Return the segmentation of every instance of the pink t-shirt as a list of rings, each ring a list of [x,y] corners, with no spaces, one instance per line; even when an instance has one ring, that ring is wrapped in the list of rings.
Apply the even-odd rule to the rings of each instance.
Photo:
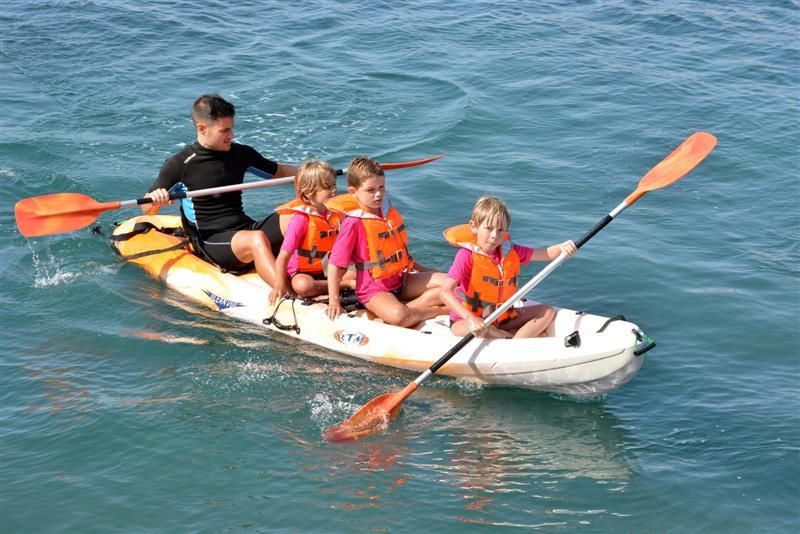
[[[472,252],[466,249],[460,248],[457,253],[453,262],[446,276],[456,281],[458,290],[466,294],[469,283],[473,267]],[[530,262],[534,249],[529,247],[513,244],[512,247],[517,253],[520,259],[520,263],[524,265]],[[450,311],[450,317],[452,321],[457,321],[462,318],[454,311]],[[495,260],[500,261],[500,247],[498,247],[493,254]]]
[[[351,264],[369,261],[368,245],[366,231],[360,219],[353,217],[346,217],[342,223],[336,240],[329,258],[329,263],[343,269],[347,268]],[[404,275],[400,274],[378,280],[374,279],[368,270],[357,270],[356,275],[356,298],[363,304],[367,302],[379,292],[392,292],[402,287]]]
[[[288,252],[291,254],[287,267],[287,275],[290,277],[296,274],[299,270],[299,258],[297,251],[303,244],[308,231],[309,221],[309,215],[301,212],[295,212],[291,218],[280,250]]]

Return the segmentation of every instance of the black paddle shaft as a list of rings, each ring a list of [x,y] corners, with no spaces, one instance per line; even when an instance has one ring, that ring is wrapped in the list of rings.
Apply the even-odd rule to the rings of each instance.
[[[429,373],[434,374],[458,352],[471,341],[475,338],[474,333],[470,333],[463,337],[439,359],[435,363],[429,367]],[[576,242],[576,247],[580,248],[614,219],[611,214],[607,214],[606,216]]]

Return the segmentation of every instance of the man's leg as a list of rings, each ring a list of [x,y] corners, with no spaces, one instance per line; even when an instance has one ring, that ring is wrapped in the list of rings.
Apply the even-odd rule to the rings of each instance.
[[[272,287],[274,283],[275,271],[275,258],[272,252],[271,245],[265,233],[259,230],[251,231],[243,230],[236,233],[231,241],[231,248],[237,259],[243,263],[254,263],[257,272],[264,281]]]

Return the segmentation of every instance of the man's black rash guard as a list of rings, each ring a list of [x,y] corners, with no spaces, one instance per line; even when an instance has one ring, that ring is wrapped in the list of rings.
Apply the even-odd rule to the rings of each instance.
[[[262,156],[250,146],[233,143],[229,151],[216,151],[207,149],[195,142],[166,160],[160,171],[159,175],[149,191],[161,188],[168,190],[181,181],[189,191],[243,183],[245,172],[250,168],[261,176],[272,177],[277,171],[279,164]],[[242,202],[242,191],[235,191],[216,195],[198,197],[191,199],[195,214],[197,227],[201,237],[222,231],[243,229],[254,222],[244,212]]]

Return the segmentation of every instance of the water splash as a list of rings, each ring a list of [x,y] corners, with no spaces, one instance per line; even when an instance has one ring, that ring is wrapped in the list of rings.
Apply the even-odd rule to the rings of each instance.
[[[69,272],[62,266],[49,248],[46,248],[41,259],[29,241],[27,246],[31,249],[32,257],[32,263],[34,270],[34,287],[38,288],[42,288],[62,285],[71,283],[82,274],[79,272]]]
[[[353,402],[353,396],[349,396],[347,400],[336,400],[332,399],[325,393],[317,393],[307,402],[311,409],[311,419],[323,427],[339,422],[338,420],[344,416],[348,416],[357,410],[360,406]]]

